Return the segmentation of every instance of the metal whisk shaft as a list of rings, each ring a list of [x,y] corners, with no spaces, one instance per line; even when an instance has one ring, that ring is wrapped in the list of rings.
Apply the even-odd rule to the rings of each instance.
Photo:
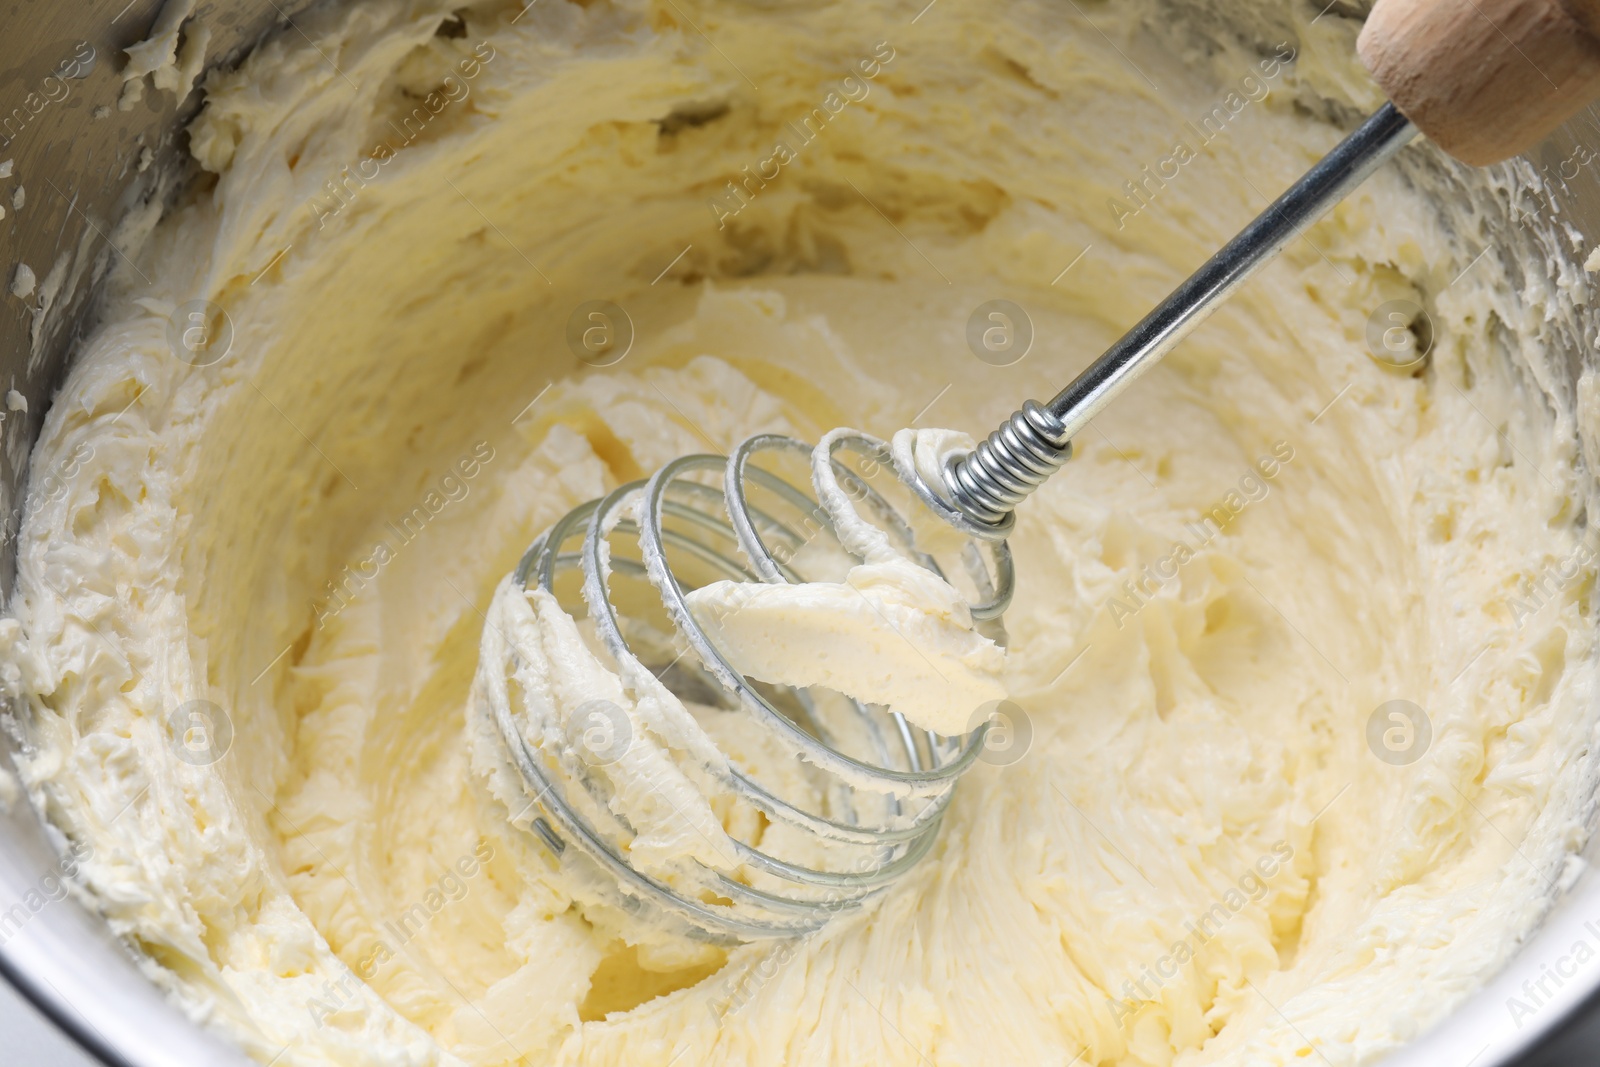
[[[1347,195],[1415,136],[1417,129],[1391,103],[1385,104],[1330,152],[1045,406],[1030,401],[970,454],[952,459],[944,468],[944,488],[953,505],[975,524],[991,526],[994,539],[1003,538],[1011,528],[1011,511],[1064,463],[1071,450],[1068,443],[1115,397],[1177,345],[1244,282]]]

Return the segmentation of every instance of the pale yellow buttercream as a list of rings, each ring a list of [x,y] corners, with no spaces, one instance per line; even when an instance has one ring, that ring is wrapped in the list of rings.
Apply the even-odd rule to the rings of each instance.
[[[809,438],[845,424],[885,437],[914,421],[984,434],[1025,397],[1049,395],[1339,137],[1294,100],[1368,109],[1377,97],[1350,60],[1354,24],[1274,7],[1239,19],[1244,39],[1172,57],[1183,35],[1145,5],[644,2],[471,6],[440,35],[446,5],[380,1],[304,14],[230,73],[212,74],[189,144],[209,177],[160,218],[132,219],[102,326],[82,347],[37,446],[13,613],[0,630],[11,683],[27,696],[22,784],[64,834],[92,847],[80,868],[88,894],[180,1005],[267,1064],[1115,1064],[1364,1062],[1417,1035],[1492,973],[1536,920],[1581,832],[1592,640],[1577,518],[1574,417],[1510,369],[1504,337],[1539,328],[1494,255],[1463,277],[1457,225],[1395,171],[1381,173],[1248,287],[1079,439],[1077,458],[1021,511],[1004,683],[1032,732],[1020,760],[981,764],[963,781],[934,854],[878,904],[800,943],[694,954],[626,944],[577,906],[537,840],[513,826],[467,712],[486,623],[535,628],[538,602],[492,595],[533,536],[571,507],[672,458],[769,430]],[[1395,374],[1367,352],[1367,317],[1387,299],[1427,303],[1436,340],[1424,372]],[[564,340],[573,308],[597,299],[625,307],[637,336],[621,363],[600,371],[579,365]],[[657,805],[640,863],[718,862],[717,812]],[[996,368],[967,350],[968,316],[996,297],[1025,307],[1036,337],[1022,362]],[[174,358],[168,320],[193,299],[225,309],[232,348],[208,367]],[[1409,766],[1375,757],[1367,721],[1393,699],[1425,709],[1432,745]],[[1133,209],[1125,184],[1169,160],[1188,123],[1220,101],[1230,121]],[[223,710],[233,742],[219,762],[196,762],[173,715],[198,700]],[[720,749],[754,764],[768,758],[761,737],[730,715],[712,733]],[[529,684],[608,685],[574,657]],[[815,108],[823,127],[767,174]]]

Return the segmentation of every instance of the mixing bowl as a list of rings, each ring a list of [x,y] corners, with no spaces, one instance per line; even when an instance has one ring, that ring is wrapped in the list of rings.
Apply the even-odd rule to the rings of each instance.
[[[4,418],[0,462],[0,594],[11,595],[14,551],[31,446],[76,343],[94,321],[97,284],[120,254],[112,242],[117,222],[131,209],[163,201],[194,174],[185,164],[183,124],[199,106],[198,92],[179,102],[163,91],[119,108],[125,48],[145,38],[171,0],[132,0],[123,8],[74,0],[9,0],[0,42],[0,165],[9,159],[14,176],[0,187],[7,213],[0,225],[0,274],[9,282],[18,263],[33,264],[42,283],[26,300],[7,294],[0,324],[0,379],[27,399]],[[104,1063],[129,1067],[247,1064],[247,1057],[201,1030],[169,1005],[130,952],[66,888],[73,862],[61,839],[24,800],[0,790],[0,974]],[[1593,1062],[1600,1046],[1600,965],[1574,960],[1575,944],[1600,944],[1600,877],[1592,872],[1600,844],[1591,841],[1584,855],[1591,861],[1500,975],[1436,1028],[1384,1062],[1397,1065],[1450,1064],[1477,1067]],[[1436,154],[1414,151],[1398,166],[1433,169],[1489,220],[1492,245],[1517,263],[1537,253],[1578,265],[1600,237],[1600,156],[1584,145],[1600,131],[1600,110],[1590,109],[1522,160],[1479,173],[1452,166]],[[293,32],[291,0],[205,0],[195,12],[213,31],[208,62],[229,65],[270,32]],[[1575,322],[1549,326],[1565,374],[1553,387],[1571,396],[1582,371],[1600,361],[1592,343],[1600,318],[1591,305]],[[1543,1005],[1531,1015],[1509,1010],[1509,1000],[1543,981]],[[1338,1],[1301,17],[1360,18],[1355,6]],[[1173,3],[1174,19],[1213,20],[1214,8]],[[0,732],[0,762],[9,762],[14,737]],[[1600,426],[1586,425],[1578,431],[1590,446]],[[71,472],[35,471],[34,479],[69,476]],[[1356,117],[1330,111],[1328,118],[1348,124]],[[9,198],[19,185],[27,191],[21,203]]]

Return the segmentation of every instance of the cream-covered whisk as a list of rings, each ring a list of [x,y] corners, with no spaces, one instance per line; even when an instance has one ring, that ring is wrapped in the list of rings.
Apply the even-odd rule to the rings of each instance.
[[[814,448],[787,436],[757,435],[740,443],[731,456],[688,455],[567,514],[532,545],[514,574],[517,584],[551,593],[614,663],[625,685],[641,692],[662,684],[688,703],[744,714],[741,752],[776,751],[781,775],[759,782],[754,759],[723,752],[697,722],[679,717],[660,727],[675,734],[669,749],[730,830],[714,862],[689,864],[689,876],[658,878],[629,860],[633,828],[620,779],[602,772],[573,729],[524,737],[508,705],[495,714],[499,735],[531,801],[524,821],[623,923],[642,918],[699,940],[726,943],[803,934],[879,892],[929,852],[958,777],[985,751],[988,722],[959,738],[914,728],[903,716],[833,693],[764,684],[737,671],[691,608],[687,593],[708,582],[797,583],[839,573],[839,558],[862,558],[852,532],[864,518],[913,561],[964,586],[976,624],[1003,640],[998,621],[1013,594],[1014,574],[1006,542],[1016,506],[1068,460],[1073,438],[1110,400],[1176,345],[1227,296],[1422,130],[1444,150],[1475,166],[1502,160],[1532,145],[1600,90],[1600,46],[1594,33],[1600,4],[1535,0],[1381,0],[1360,36],[1360,55],[1391,99],[1058,395],[1044,404],[1029,401],[977,447],[929,462],[906,433],[890,444],[860,432],[836,429]],[[584,704],[577,727],[613,739],[620,724]],[[928,528],[944,528],[953,547],[929,550]]]

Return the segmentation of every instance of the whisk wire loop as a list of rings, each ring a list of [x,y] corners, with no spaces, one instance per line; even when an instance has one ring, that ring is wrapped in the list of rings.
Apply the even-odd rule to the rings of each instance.
[[[532,830],[565,862],[579,862],[568,845],[616,879],[618,905],[627,911],[670,914],[697,938],[728,944],[804,933],[877,894],[916,865],[933,846],[956,781],[982,751],[987,724],[958,739],[914,728],[904,717],[835,693],[875,758],[846,753],[808,691],[774,687],[770,695],[733,666],[690,608],[685,568],[734,582],[797,583],[805,580],[798,554],[825,533],[850,551],[842,508],[855,508],[889,536],[896,549],[942,576],[937,560],[918,549],[912,524],[868,480],[886,467],[919,496],[879,439],[847,431],[814,448],[787,436],[766,433],[743,440],[730,457],[691,454],[668,463],[644,481],[628,483],[567,513],[534,542],[514,572],[517,583],[555,595],[562,574],[581,573],[581,599],[597,640],[636,686],[691,672],[714,683],[715,700],[749,715],[777,747],[827,784],[820,811],[781,795],[729,760],[698,727],[665,746],[694,782],[749,806],[772,823],[830,843],[841,864],[817,865],[733,836],[725,868],[704,866],[689,885],[670,884],[636,869],[625,856],[634,828],[610,806],[611,786],[592,774],[559,736],[524,739],[507,700],[496,706],[496,724],[538,815],[529,820]],[[643,657],[667,654],[638,647],[642,622],[624,624],[611,584],[612,575],[650,583],[675,634],[678,656],[663,666],[649,667]],[[1011,596],[1009,554],[989,543],[992,571],[974,548],[962,560],[988,607]],[[764,452],[809,457],[815,497],[751,460]],[[856,453],[867,472],[854,471],[836,453]],[[771,507],[752,504],[750,488],[768,493]],[[704,483],[720,471],[720,487]]]

